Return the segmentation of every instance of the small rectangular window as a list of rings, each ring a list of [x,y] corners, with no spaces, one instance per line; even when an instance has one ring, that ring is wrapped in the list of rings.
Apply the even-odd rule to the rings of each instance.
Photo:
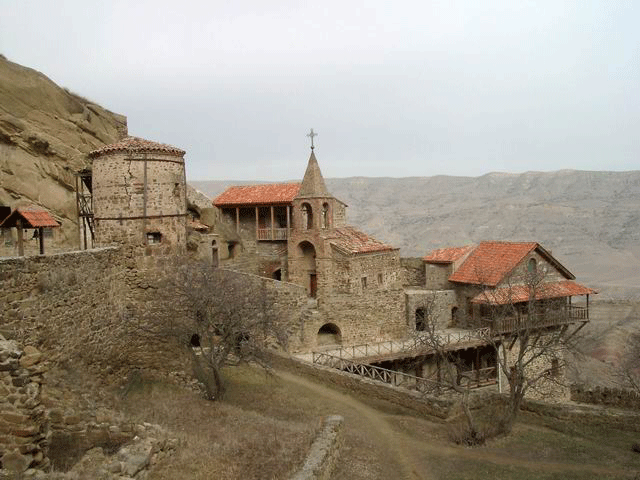
[[[367,285],[367,278],[368,277],[364,276],[361,279],[362,290],[366,289]]]
[[[147,243],[150,244],[157,244],[161,243],[162,237],[162,236],[160,232],[148,232],[147,235]]]
[[[378,273],[377,278],[379,287],[383,285],[383,277],[382,273]]]

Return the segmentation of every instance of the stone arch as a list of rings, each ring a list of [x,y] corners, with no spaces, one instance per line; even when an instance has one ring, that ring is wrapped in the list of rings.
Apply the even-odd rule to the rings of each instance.
[[[331,215],[330,208],[329,204],[326,202],[322,204],[321,219],[321,228],[325,229],[330,228],[331,222]]]
[[[308,230],[313,228],[313,210],[310,204],[305,202],[301,205],[302,221],[302,225],[303,229]]]
[[[303,241],[297,245],[298,255],[300,259],[300,269],[303,274],[305,285],[310,296],[315,298],[317,293],[316,259],[316,250],[313,244],[307,241]]]
[[[340,345],[342,342],[342,337],[340,328],[336,324],[332,323],[326,323],[319,328],[317,335],[317,346],[332,345]]]

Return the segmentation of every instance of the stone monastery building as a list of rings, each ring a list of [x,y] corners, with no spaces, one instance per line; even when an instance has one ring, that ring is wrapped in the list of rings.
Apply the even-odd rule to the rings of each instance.
[[[313,149],[301,184],[276,184],[230,187],[214,200],[224,231],[233,232],[220,262],[223,267],[304,286],[311,305],[302,321],[305,331],[302,349],[312,349],[327,343],[359,344],[411,337],[425,328],[427,316],[437,319],[439,329],[457,331],[490,327],[503,332],[527,310],[530,300],[535,301],[542,317],[550,325],[584,322],[588,321],[588,299],[595,291],[574,282],[575,277],[542,246],[534,242],[484,242],[478,245],[439,249],[422,258],[400,258],[398,249],[378,241],[347,224],[345,204],[331,195],[326,187]],[[578,306],[571,302],[573,296],[586,296],[587,302]],[[534,271],[539,279],[535,286],[527,284]],[[471,357],[484,347],[473,347]]]
[[[231,186],[213,201],[213,205],[196,208],[187,196],[183,149],[128,136],[118,143],[93,151],[91,232],[97,247],[117,243],[135,245],[144,256],[136,261],[151,265],[169,264],[160,257],[195,255],[232,274],[246,275],[247,282],[260,282],[273,293],[289,333],[289,350],[301,352],[325,350],[341,346],[369,345],[420,338],[432,319],[438,331],[452,340],[448,348],[479,385],[497,381],[497,351],[475,331],[505,336],[517,331],[523,320],[534,321],[537,330],[582,328],[589,319],[589,296],[597,292],[575,282],[575,277],[547,250],[536,242],[484,242],[477,245],[438,249],[421,258],[401,258],[398,249],[376,240],[347,223],[346,204],[328,192],[313,148],[301,183]],[[364,359],[367,363],[383,362],[386,369],[398,370],[415,369],[415,376],[425,378],[441,374],[433,352],[425,352],[419,361],[406,362],[407,354]],[[586,297],[586,302],[573,302],[574,297]]]

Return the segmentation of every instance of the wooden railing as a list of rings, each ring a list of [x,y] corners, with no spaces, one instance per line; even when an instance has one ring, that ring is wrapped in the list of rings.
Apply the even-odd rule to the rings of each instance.
[[[470,388],[477,388],[497,383],[497,367],[493,366],[476,370],[461,372],[458,376],[458,384],[462,386],[467,386]]]
[[[485,338],[489,335],[490,328],[482,328],[472,330],[456,332],[436,332],[433,339],[426,333],[417,332],[415,338],[405,340],[381,342],[348,346],[343,346],[323,352],[341,359],[352,359],[372,357],[380,357],[393,355],[401,353],[413,354],[417,351],[425,352],[433,349],[432,345],[436,343],[443,346],[452,344],[469,342],[480,339]]]
[[[421,392],[423,394],[438,394],[452,388],[444,384],[430,379],[415,376],[401,372],[394,371],[371,365],[358,363],[351,360],[342,358],[322,352],[313,352],[312,359],[314,364],[320,365],[354,374],[366,378],[382,382],[397,387],[401,387]]]
[[[257,228],[257,240],[263,240],[267,241],[276,240],[288,240],[288,228]]]
[[[515,316],[504,318],[483,318],[483,323],[490,325],[491,332],[499,334],[517,331],[519,330],[544,328],[570,324],[579,321],[589,321],[588,307],[568,306],[563,309],[556,311],[528,314],[522,314]]]

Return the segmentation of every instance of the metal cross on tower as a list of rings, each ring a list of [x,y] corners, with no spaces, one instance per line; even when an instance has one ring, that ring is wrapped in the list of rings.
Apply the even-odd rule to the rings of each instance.
[[[313,131],[313,129],[311,129],[309,134],[306,135],[311,138],[311,148],[313,151],[314,147],[314,137],[318,135],[318,134]]]

